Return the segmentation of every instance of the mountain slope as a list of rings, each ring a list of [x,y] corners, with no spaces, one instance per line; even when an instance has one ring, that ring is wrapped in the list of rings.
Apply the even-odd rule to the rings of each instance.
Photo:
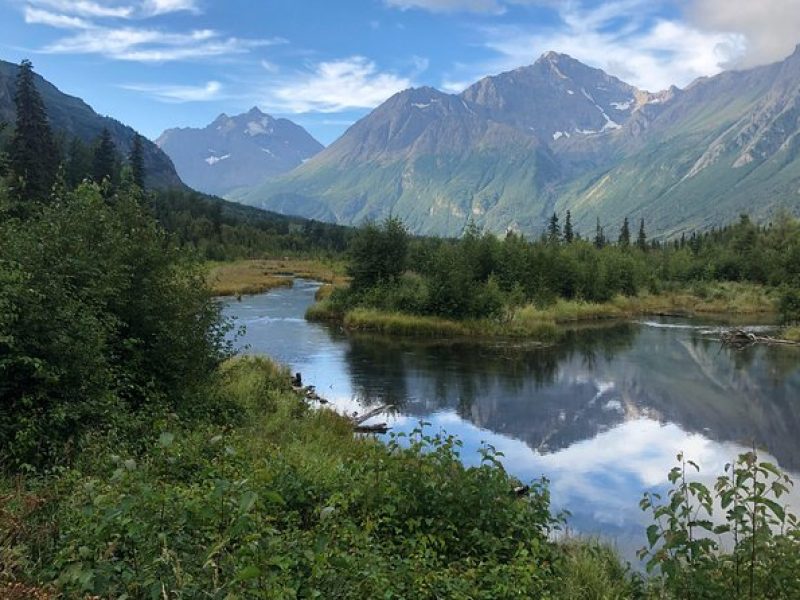
[[[481,80],[459,95],[448,95],[429,88],[409,90],[392,97],[359,122],[322,153],[284,177],[233,196],[237,200],[265,208],[349,224],[393,214],[400,217],[417,233],[457,235],[470,218],[496,233],[511,228],[538,235],[552,211],[571,210],[580,231],[592,232],[597,218],[613,229],[626,217],[646,220],[650,234],[667,237],[692,229],[725,224],[744,211],[764,220],[784,209],[800,213],[800,49],[782,63],[700,79],[683,90],[674,87],[655,95],[638,89],[562,54],[546,53],[531,66]]]
[[[84,143],[93,143],[104,128],[108,129],[119,152],[126,156],[130,151],[136,131],[112,118],[99,115],[81,99],[65,94],[39,75],[35,75],[36,85],[43,99],[51,125],[56,133],[63,133],[80,138]],[[143,144],[145,165],[147,176],[146,184],[152,188],[162,188],[183,187],[183,183],[176,172],[171,160],[153,143],[145,139]],[[14,99],[18,66],[0,59],[0,122],[13,123],[16,117]]]
[[[301,127],[286,119],[275,119],[263,113],[256,107],[247,113],[232,117],[222,114],[213,123],[202,129],[188,128],[168,129],[156,141],[157,145],[171,157],[182,179],[194,188],[207,193],[223,195],[238,188],[255,186],[270,177],[288,172],[321,151],[324,147]]]

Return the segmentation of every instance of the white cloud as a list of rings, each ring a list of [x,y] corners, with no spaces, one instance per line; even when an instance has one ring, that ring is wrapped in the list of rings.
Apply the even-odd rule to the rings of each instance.
[[[145,0],[142,7],[144,11],[147,15],[158,15],[184,11],[195,13],[199,13],[200,11],[195,0]]]
[[[150,95],[161,101],[173,103],[198,102],[215,100],[220,98],[220,94],[223,88],[221,83],[216,81],[210,81],[204,85],[199,86],[162,85],[146,84],[131,84],[121,86],[125,89],[145,93]]]
[[[732,32],[743,35],[747,39],[746,51],[736,59],[732,60],[730,66],[747,67],[769,63],[783,59],[791,53],[800,40],[800,3],[796,0],[694,0],[686,6],[686,15],[691,23],[701,28]]]
[[[405,10],[414,8],[428,10],[434,12],[453,12],[462,11],[488,13],[502,13],[504,9],[501,3],[497,0],[386,0],[387,5]]]
[[[282,42],[282,40],[247,40],[236,38],[226,38],[212,30],[198,30],[185,33],[174,33],[151,29],[125,27],[123,28],[100,28],[90,31],[81,32],[58,40],[42,49],[45,53],[62,54],[98,54],[111,59],[142,62],[165,62],[245,53],[256,47],[264,46]]]
[[[557,9],[561,22],[559,26],[542,29],[530,29],[507,25],[483,28],[484,45],[496,53],[496,58],[477,65],[457,67],[447,78],[449,89],[460,87],[464,81],[530,64],[540,55],[549,50],[565,53],[587,64],[603,69],[640,88],[657,91],[673,85],[683,86],[698,77],[716,74],[744,54],[745,38],[740,33],[707,31],[677,20],[667,20],[654,14],[659,4],[646,0],[619,0],[591,8],[575,2],[559,4]]]
[[[292,78],[284,81],[270,94],[271,98],[268,103],[278,110],[295,113],[312,112],[333,113],[355,108],[373,108],[397,92],[412,87],[411,79],[390,73],[379,72],[375,63],[362,56],[355,56],[344,59],[322,62],[313,66],[309,71],[298,73]]]
[[[136,1],[130,0],[126,3],[104,0],[28,0],[29,4],[51,8],[64,15],[68,15],[98,18],[120,18],[149,17],[184,11],[195,13],[201,12],[195,0],[144,0]]]
[[[73,29],[90,29],[94,27],[92,23],[82,18],[74,16],[54,13],[46,10],[30,7],[26,7],[24,15],[26,24],[40,24],[56,28]]]
[[[30,0],[34,5],[45,6],[55,10],[62,14],[101,18],[130,18],[135,12],[133,7],[129,5],[121,5],[117,3],[109,2],[96,2],[89,0]]]

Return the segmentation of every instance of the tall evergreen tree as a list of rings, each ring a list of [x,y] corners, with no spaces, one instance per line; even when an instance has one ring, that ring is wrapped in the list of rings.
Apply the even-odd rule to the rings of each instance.
[[[564,240],[567,244],[571,244],[575,238],[571,218],[571,213],[568,209],[566,213],[566,218],[564,228]]]
[[[630,246],[630,241],[631,241],[629,221],[626,216],[623,223],[618,240],[619,246],[626,248]]]
[[[111,137],[110,131],[105,127],[100,135],[95,148],[92,172],[93,179],[96,183],[100,183],[107,179],[111,181],[114,177],[116,165],[116,147]]]
[[[598,216],[596,226],[596,231],[594,241],[594,246],[599,249],[603,248],[606,244],[606,240],[604,232],[604,228],[601,226],[599,217]]]
[[[648,247],[647,244],[647,236],[646,236],[644,219],[642,218],[640,221],[640,226],[639,230],[636,244],[639,249],[643,251],[646,251]]]
[[[145,190],[145,175],[144,156],[143,141],[141,136],[137,133],[136,133],[133,140],[131,151],[128,158],[132,173],[134,182],[140,189]]]
[[[77,137],[73,137],[69,145],[65,162],[65,175],[67,183],[70,187],[75,188],[86,179],[91,177],[93,156],[90,148]]]
[[[18,190],[18,200],[46,202],[49,197],[59,164],[59,153],[47,117],[43,101],[35,85],[32,63],[28,60],[23,60],[20,65],[16,82],[15,102],[16,110],[16,127],[11,141],[9,157],[10,169],[17,180],[22,182],[25,190]]]
[[[560,240],[561,234],[561,229],[559,223],[559,219],[556,213],[554,212],[548,223],[547,234],[548,232],[548,240],[552,243],[556,243]]]

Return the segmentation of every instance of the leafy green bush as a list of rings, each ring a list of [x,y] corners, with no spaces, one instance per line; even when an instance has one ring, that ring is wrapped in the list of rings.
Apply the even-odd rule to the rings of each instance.
[[[112,426],[122,432],[132,411],[193,412],[204,408],[195,400],[227,350],[219,308],[206,291],[201,268],[178,250],[142,207],[139,188],[125,188],[107,202],[97,187],[86,185],[38,211],[37,215],[25,220],[6,218],[0,221],[0,308],[0,429],[0,459],[16,464],[42,465],[67,458],[86,431]]]
[[[792,481],[774,465],[758,460],[756,452],[742,454],[734,464],[726,466],[724,475],[718,477],[713,489],[689,478],[689,467],[699,471],[699,466],[678,454],[679,465],[670,471],[669,480],[672,486],[662,504],[660,494],[647,493],[641,501],[641,509],[651,511],[655,522],[647,528],[648,546],[640,550],[640,556],[647,559],[648,570],[659,569],[670,597],[703,599],[728,598],[759,598],[782,599],[796,598],[800,592],[800,530],[797,517],[790,513],[782,500],[792,486]]]

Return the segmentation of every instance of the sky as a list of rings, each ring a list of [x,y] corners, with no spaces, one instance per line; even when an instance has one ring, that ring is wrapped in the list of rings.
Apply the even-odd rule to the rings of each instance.
[[[256,106],[274,116],[289,118],[307,128],[321,142],[328,145],[356,121],[393,94],[409,87],[427,85],[455,93],[483,77],[531,64],[545,51],[563,52],[648,91],[686,85],[697,77],[713,75],[725,69],[750,67],[780,60],[791,54],[800,39],[800,0],[139,0],[0,0],[0,59],[15,62],[30,57],[36,70],[66,93],[84,98],[98,113],[111,115],[153,139],[168,127],[205,126],[223,112],[233,116]]]

